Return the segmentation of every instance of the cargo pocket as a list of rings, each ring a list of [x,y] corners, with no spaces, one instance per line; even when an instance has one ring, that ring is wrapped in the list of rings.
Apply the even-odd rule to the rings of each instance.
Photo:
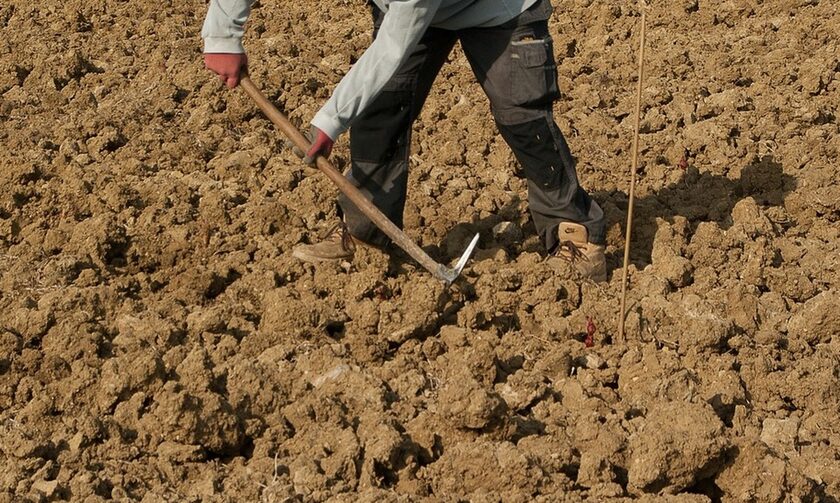
[[[537,107],[549,104],[559,97],[559,91],[557,81],[557,71],[553,51],[553,42],[550,36],[544,38],[534,39],[530,38],[511,42],[511,95],[512,105],[526,107]]]

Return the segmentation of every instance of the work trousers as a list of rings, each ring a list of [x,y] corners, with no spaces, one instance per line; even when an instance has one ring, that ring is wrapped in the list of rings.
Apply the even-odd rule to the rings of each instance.
[[[434,80],[456,42],[459,41],[474,73],[488,97],[496,125],[520,164],[527,179],[529,208],[537,231],[549,252],[557,246],[557,226],[564,221],[586,225],[591,243],[603,244],[605,240],[603,211],[579,184],[573,159],[566,141],[553,119],[552,104],[559,95],[552,41],[548,31],[548,20],[552,9],[549,0],[542,0],[512,20],[500,26],[457,30],[429,28],[410,56],[378,96],[353,123],[350,130],[351,166],[346,177],[387,216],[398,226],[402,227],[407,188],[412,123],[419,114]],[[339,197],[340,208],[351,235],[369,244],[384,246],[390,241],[345,195]],[[385,15],[374,6],[374,37]]]

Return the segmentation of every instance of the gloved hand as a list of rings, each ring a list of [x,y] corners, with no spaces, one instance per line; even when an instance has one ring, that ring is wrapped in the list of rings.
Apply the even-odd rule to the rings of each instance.
[[[316,156],[320,155],[325,158],[329,157],[335,141],[315,126],[311,126],[309,137],[311,142],[311,146],[309,150],[303,158],[303,162],[310,165],[314,165]]]
[[[242,72],[247,70],[247,64],[248,62],[246,54],[224,53],[207,53],[204,55],[205,67],[215,73],[223,84],[232,89],[236,87],[239,83]]]

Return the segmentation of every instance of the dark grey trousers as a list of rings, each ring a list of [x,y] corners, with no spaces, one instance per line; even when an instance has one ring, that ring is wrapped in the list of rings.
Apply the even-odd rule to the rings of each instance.
[[[402,227],[407,185],[412,123],[419,114],[436,76],[456,42],[460,42],[473,71],[488,97],[497,127],[522,166],[528,182],[528,203],[536,228],[549,252],[557,246],[557,226],[566,220],[587,226],[590,241],[600,244],[606,242],[603,211],[578,184],[574,160],[565,139],[553,119],[552,103],[559,96],[553,47],[547,24],[552,9],[549,0],[541,0],[530,9],[508,23],[494,27],[457,30],[428,29],[415,50],[382,92],[353,124],[350,131],[351,166],[347,176],[377,207],[397,225]],[[352,235],[367,243],[383,246],[390,240],[342,194],[338,200],[346,223]],[[374,7],[375,37],[384,15]]]

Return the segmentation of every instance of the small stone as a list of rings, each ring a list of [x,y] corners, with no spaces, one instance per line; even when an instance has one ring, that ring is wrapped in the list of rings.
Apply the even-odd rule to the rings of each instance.
[[[534,370],[542,374],[545,378],[549,379],[552,383],[558,382],[567,377],[571,374],[572,364],[572,358],[567,350],[554,349],[548,355],[538,360],[535,364]]]
[[[779,455],[796,455],[797,452],[798,434],[800,422],[797,418],[779,419],[768,418],[763,421],[760,438],[762,442],[772,449]]]
[[[343,363],[334,367],[330,370],[316,377],[310,379],[310,383],[313,387],[318,388],[326,382],[334,380],[338,378],[343,374],[351,370],[351,367],[348,365]]]
[[[68,445],[72,453],[78,453],[82,447],[85,443],[85,437],[82,432],[78,432],[69,440]]]
[[[492,230],[495,240],[501,244],[506,245],[511,245],[522,241],[523,237],[523,233],[519,226],[513,222],[505,221],[494,226]]]
[[[585,368],[593,370],[601,369],[606,365],[603,359],[597,355],[592,353],[590,353],[585,356],[584,360],[584,364]]]
[[[51,498],[56,492],[60,483],[56,480],[52,480],[48,481],[44,480],[38,480],[32,484],[32,489],[41,493],[47,498]]]

